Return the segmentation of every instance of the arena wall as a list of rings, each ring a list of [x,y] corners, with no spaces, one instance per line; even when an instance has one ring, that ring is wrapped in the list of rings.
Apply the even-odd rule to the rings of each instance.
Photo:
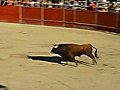
[[[2,22],[19,23],[34,24],[43,25],[58,26],[79,28],[91,28],[97,30],[102,30],[115,32],[120,33],[120,14],[118,13],[103,12],[99,12],[84,10],[75,10],[71,9],[55,8],[42,8],[30,7],[12,6],[0,6],[0,21]]]

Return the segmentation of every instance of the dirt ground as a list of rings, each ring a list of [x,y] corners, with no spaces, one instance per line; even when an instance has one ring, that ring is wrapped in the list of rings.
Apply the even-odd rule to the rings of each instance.
[[[81,29],[55,27],[36,25],[18,24],[4,23],[0,22],[0,84],[3,85],[7,86],[10,90],[120,90],[120,36],[112,33],[102,32],[92,31]],[[57,62],[62,58],[57,57],[59,56],[57,55],[49,53],[53,45],[57,43],[75,43],[77,44],[90,43],[94,46],[98,48],[98,53],[99,59],[97,60],[98,64],[99,65],[90,65],[92,64],[92,60],[86,56],[76,57],[76,59],[81,61],[81,62],[78,67],[74,67],[75,63],[69,62],[69,65],[63,66]],[[32,58],[28,58],[28,56],[34,57]]]

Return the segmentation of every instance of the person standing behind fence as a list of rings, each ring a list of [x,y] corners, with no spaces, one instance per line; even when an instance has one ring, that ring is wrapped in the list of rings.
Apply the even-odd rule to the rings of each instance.
[[[52,0],[50,1],[54,4],[58,4],[61,0]]]
[[[0,0],[1,1],[0,4],[1,6],[5,6],[9,3],[8,2],[7,0]]]
[[[96,9],[96,5],[97,7],[96,2],[92,2],[89,4],[90,10],[91,10],[95,11]]]
[[[115,8],[113,3],[109,3],[108,6],[108,11],[110,12],[114,12]]]

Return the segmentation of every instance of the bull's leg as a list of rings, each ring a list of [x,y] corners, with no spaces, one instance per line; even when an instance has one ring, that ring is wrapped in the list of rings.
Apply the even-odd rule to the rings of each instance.
[[[71,61],[75,63],[77,68],[78,64],[78,62],[79,61],[75,60],[74,56],[71,55],[71,57],[66,58],[66,63],[63,65],[68,65],[68,61]]]
[[[72,58],[71,61],[75,62],[77,68],[78,64],[78,61],[76,60],[74,59],[76,58]]]
[[[87,56],[91,58],[93,61],[93,65],[97,64],[97,61],[96,61],[94,56],[91,54],[87,54]]]
[[[68,65],[68,60],[66,60],[66,63],[63,63],[63,66]]]
[[[69,59],[65,57],[61,57],[65,60],[66,63],[61,64],[64,66],[69,64],[68,63]]]
[[[78,61],[74,60],[74,61],[76,65],[77,68],[78,65]]]

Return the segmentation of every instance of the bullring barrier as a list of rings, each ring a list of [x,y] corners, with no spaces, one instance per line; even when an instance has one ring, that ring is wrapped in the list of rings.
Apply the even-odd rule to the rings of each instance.
[[[113,32],[120,33],[120,15],[119,13],[103,12],[99,12],[84,10],[78,10],[68,9],[58,8],[54,8],[32,7],[13,6],[12,6],[0,6],[0,21],[2,22],[19,23],[33,24],[42,25],[59,26],[65,27],[84,28],[91,28],[97,30],[103,30]]]

